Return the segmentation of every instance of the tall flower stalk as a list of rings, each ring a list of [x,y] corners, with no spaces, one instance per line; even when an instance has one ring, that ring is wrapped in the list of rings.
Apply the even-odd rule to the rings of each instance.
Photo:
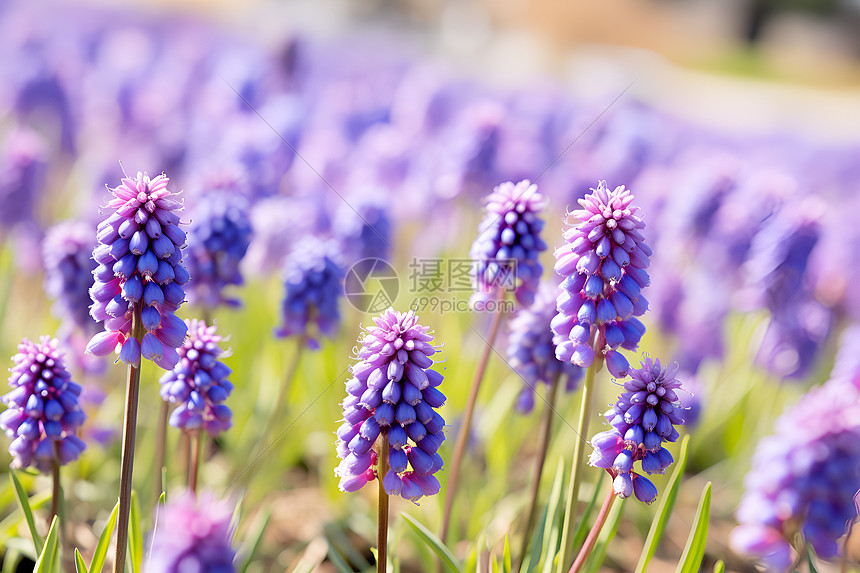
[[[434,474],[442,468],[443,462],[438,450],[445,438],[443,431],[445,421],[436,411],[445,402],[445,396],[438,388],[444,377],[431,368],[436,350],[431,344],[433,337],[412,312],[401,313],[389,308],[378,317],[360,340],[357,363],[351,367],[352,377],[346,383],[347,397],[343,402],[343,422],[337,431],[337,455],[342,460],[335,470],[341,491],[355,492],[374,479],[379,479],[378,572],[386,571],[387,556],[388,496],[397,495],[414,502],[423,497],[437,494],[441,486]]]
[[[537,385],[542,384],[547,388],[544,399],[544,405],[540,424],[537,453],[530,490],[526,527],[521,550],[517,558],[521,560],[526,554],[538,512],[538,493],[551,435],[556,398],[559,386],[563,384],[568,392],[574,390],[582,376],[582,369],[572,363],[559,361],[555,356],[555,348],[550,324],[556,312],[555,289],[548,283],[543,283],[534,302],[529,308],[519,310],[510,323],[509,341],[507,351],[508,363],[525,382],[516,405],[518,411],[527,413],[533,410]]]
[[[87,347],[88,352],[101,356],[118,351],[120,360],[128,365],[120,482],[120,496],[114,569],[115,573],[123,573],[125,568],[139,392],[141,359],[145,357],[168,371],[179,362],[178,349],[188,332],[185,323],[173,314],[185,300],[184,286],[190,278],[182,263],[182,248],[185,243],[185,233],[179,227],[182,202],[171,198],[172,194],[167,188],[169,179],[163,174],[151,179],[140,171],[135,178],[124,178],[119,186],[110,190],[114,197],[107,205],[115,211],[98,226],[98,246],[94,249],[93,258],[98,265],[93,272],[94,284],[90,292],[93,303],[90,309],[91,316],[104,324],[105,331],[95,335]]]
[[[634,196],[621,185],[611,191],[602,182],[579,202],[581,209],[566,214],[566,222],[572,225],[564,234],[565,244],[556,250],[555,271],[564,278],[557,300],[558,313],[552,322],[557,359],[587,368],[585,377],[577,432],[580,437],[588,435],[596,374],[604,364],[613,376],[622,377],[629,372],[629,363],[618,349],[635,350],[646,328],[638,319],[648,308],[648,303],[640,291],[651,283],[647,272],[652,252],[641,233],[646,224],[637,214],[638,208],[632,204]],[[572,557],[571,539],[575,526],[578,495],[585,459],[584,452],[585,440],[581,438],[575,442],[566,506],[558,571],[562,572]]]
[[[542,270],[538,257],[548,247],[539,235],[545,223],[539,216],[547,204],[545,198],[529,180],[516,183],[508,182],[498,185],[486,199],[486,214],[479,228],[479,233],[470,251],[475,292],[470,299],[473,309],[495,311],[486,342],[470,391],[453,455],[440,537],[447,542],[460,468],[465,451],[478,394],[503,316],[502,306],[507,290],[513,290],[517,301],[523,305],[530,305],[534,300]]]

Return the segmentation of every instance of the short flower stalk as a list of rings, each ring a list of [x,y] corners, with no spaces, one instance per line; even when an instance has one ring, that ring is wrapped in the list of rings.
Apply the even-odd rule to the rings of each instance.
[[[232,424],[232,410],[224,403],[233,390],[233,384],[227,379],[233,371],[219,360],[228,353],[219,347],[222,337],[217,332],[217,327],[200,320],[193,319],[186,322],[190,334],[178,351],[180,359],[174,368],[160,377],[161,396],[166,404],[172,404],[176,406],[169,418],[170,425],[180,429],[189,442],[188,469],[187,483],[190,491],[196,494],[198,483],[199,467],[206,436],[216,436],[230,428]]]
[[[375,326],[369,327],[361,339],[356,363],[351,368],[352,377],[346,383],[347,396],[343,402],[343,422],[337,431],[337,454],[341,461],[335,471],[341,491],[354,492],[373,480],[379,480],[378,571],[385,571],[389,496],[398,495],[413,502],[439,492],[440,484],[435,475],[444,465],[438,451],[444,440],[444,420],[436,410],[445,402],[445,396],[438,388],[444,378],[431,368],[436,350],[432,344],[433,337],[412,312],[402,313],[389,309],[374,320]]]

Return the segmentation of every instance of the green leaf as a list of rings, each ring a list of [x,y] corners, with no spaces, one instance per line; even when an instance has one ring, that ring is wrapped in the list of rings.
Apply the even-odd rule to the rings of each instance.
[[[586,573],[597,573],[600,569],[606,557],[608,546],[615,537],[621,518],[625,500],[624,499],[615,501],[599,534],[594,547],[584,569]]]
[[[75,561],[76,573],[89,573],[88,569],[82,556],[79,550],[75,547]]]
[[[101,573],[102,571],[112,536],[117,522],[119,507],[118,501],[111,513],[103,531],[98,540],[90,567],[91,573]]]
[[[3,557],[3,562],[2,573],[17,573],[18,565],[21,559],[20,553],[7,545],[5,548],[5,553]]]
[[[711,482],[708,482],[705,486],[701,495],[694,521],[694,526],[690,533],[676,573],[698,573],[703,558],[708,534],[710,501],[711,497]]]
[[[329,558],[339,573],[354,573],[352,568],[348,564],[344,558],[339,553],[328,536],[325,536],[329,548],[328,553]]]
[[[715,564],[714,568],[713,573],[725,573],[725,565],[723,561],[722,560],[718,560]]]
[[[542,550],[539,556],[541,561],[535,561],[544,573],[553,570],[553,557],[557,554],[563,524],[565,499],[565,460],[560,458],[548,501],[544,530]]]
[[[140,519],[140,514],[139,505],[136,492],[132,489],[131,498],[129,524],[129,537],[128,541],[129,545],[130,562],[132,573],[139,573],[142,565],[143,542],[142,529]]]
[[[507,534],[505,537],[503,553],[503,573],[511,573],[512,569],[511,551],[510,547],[509,538]]]
[[[664,532],[674,506],[686,464],[689,450],[689,435],[685,435],[680,446],[679,458],[676,462],[674,470],[657,507],[656,515],[652,523],[636,568],[635,573],[645,573],[647,567],[656,550]]]
[[[806,549],[807,561],[808,565],[809,573],[818,573],[818,572],[814,564],[814,559],[815,554],[813,548],[807,544]]]
[[[256,526],[248,537],[249,550],[243,564],[239,569],[240,573],[245,573],[250,565],[256,552],[261,544],[263,535],[271,517],[271,510],[266,510],[258,520]]]
[[[418,535],[424,543],[432,549],[440,559],[442,563],[447,569],[458,573],[462,573],[462,568],[450,550],[433,533],[414,518],[405,513],[400,514]]]
[[[43,541],[37,532],[35,522],[29,500],[29,498],[14,470],[11,470],[9,474],[15,493],[18,504],[24,516],[31,534],[36,554],[40,553],[43,547]]]
[[[34,573],[52,573],[55,569],[58,550],[57,542],[58,534],[58,517],[54,516],[42,551],[35,565]]]
[[[575,532],[572,545],[574,547],[580,547],[583,543],[590,527],[591,521],[589,518],[596,506],[601,493],[604,476],[609,475],[605,472],[600,472],[600,476],[598,480],[594,485],[594,490],[591,498],[585,510],[580,519]]]

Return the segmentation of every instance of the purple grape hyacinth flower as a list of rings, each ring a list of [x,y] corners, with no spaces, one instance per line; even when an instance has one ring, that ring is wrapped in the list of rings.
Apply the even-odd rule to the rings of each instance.
[[[361,196],[351,204],[344,203],[338,211],[333,226],[333,230],[342,246],[343,252],[347,253],[349,261],[358,261],[368,258],[387,260],[390,256],[392,226],[387,207],[387,199],[381,195]]]
[[[203,193],[193,212],[192,223],[189,229],[186,263],[190,274],[194,279],[189,285],[189,301],[203,304],[211,308],[223,304],[236,307],[240,305],[239,300],[224,296],[224,288],[230,285],[243,285],[243,279],[239,266],[249,247],[252,236],[248,200],[242,195],[238,180],[228,179],[217,182]]]
[[[218,360],[226,354],[217,344],[223,339],[216,332],[216,325],[207,326],[204,321],[193,319],[187,322],[189,335],[178,351],[180,359],[174,369],[162,375],[160,380],[161,388],[160,393],[163,399],[178,406],[170,416],[170,424],[184,431],[205,430],[209,435],[214,436],[230,428],[232,424],[232,412],[224,402],[233,390],[233,384],[226,378],[232,373],[231,369]]]
[[[169,370],[177,364],[179,356],[176,350],[184,341],[187,331],[185,323],[173,314],[185,300],[184,285],[189,281],[189,275],[182,263],[182,248],[185,243],[185,232],[179,228],[182,202],[171,198],[173,194],[167,189],[168,179],[163,173],[151,180],[146,174],[138,172],[136,179],[124,178],[119,186],[111,190],[114,197],[107,205],[116,211],[98,226],[98,245],[93,252],[93,258],[98,265],[93,274],[95,282],[90,292],[93,303],[89,312],[95,320],[104,322],[105,331],[94,336],[87,347],[87,352],[100,356],[108,355],[120,346],[119,359],[128,364],[137,364],[142,356]],[[140,342],[131,334],[132,316],[139,308],[144,334]]]
[[[820,558],[828,559],[838,555],[838,540],[847,531],[847,525],[858,517],[854,497],[860,487],[860,386],[856,381],[860,376],[860,372],[855,372],[853,383],[837,373],[825,385],[813,389],[776,421],[774,434],[759,441],[752,459],[752,468],[744,480],[747,489],[735,513],[739,523],[730,536],[730,546],[739,553],[755,557],[771,572],[789,571],[793,561],[790,543],[799,532]]]
[[[476,308],[498,298],[502,290],[515,288],[515,298],[521,304],[527,306],[533,303],[543,269],[538,260],[539,254],[548,247],[540,235],[545,223],[539,216],[546,206],[547,200],[528,179],[518,183],[506,182],[496,187],[486,198],[486,214],[479,227],[479,234],[472,246],[469,254],[473,267],[473,284],[476,291],[470,302]]]
[[[613,477],[613,487],[619,497],[626,498],[633,494],[641,501],[650,504],[656,499],[658,491],[651,481],[633,470],[633,463],[640,462],[641,470],[649,474],[662,474],[674,460],[668,450],[662,446],[664,441],[675,442],[679,435],[675,426],[685,424],[686,410],[677,391],[682,390],[681,382],[674,378],[678,365],[662,368],[659,361],[646,358],[641,364],[641,368],[629,370],[630,379],[624,385],[626,391],[620,395],[614,406],[605,415],[613,429],[596,434],[591,442],[594,449],[590,461],[590,465],[607,469]]]
[[[20,469],[32,466],[44,473],[50,472],[56,454],[59,464],[64,465],[77,459],[87,445],[75,435],[87,417],[78,404],[81,387],[72,381],[57,340],[43,335],[38,344],[24,338],[18,346],[18,353],[12,358],[15,363],[8,384],[14,389],[3,396],[2,400],[9,408],[0,415],[0,426],[12,440],[9,450],[13,457],[12,467]]]
[[[635,197],[622,185],[610,192],[602,180],[592,193],[579,200],[582,209],[567,213],[566,222],[579,221],[564,233],[565,244],[556,250],[555,271],[564,278],[557,300],[558,313],[552,322],[557,359],[571,362],[582,367],[591,366],[598,352],[605,360],[609,371],[616,377],[624,377],[630,368],[627,359],[618,351],[619,347],[635,351],[646,328],[636,317],[643,315],[648,308],[648,302],[640,292],[651,283],[646,270],[650,264],[651,249],[643,240],[644,221],[637,215],[638,207],[631,205]],[[592,327],[596,327],[596,335],[592,334]]]
[[[439,492],[440,485],[434,474],[444,465],[438,450],[445,438],[443,430],[445,422],[436,410],[445,402],[445,397],[438,387],[444,378],[431,368],[433,361],[431,357],[436,351],[427,327],[419,324],[414,312],[401,313],[390,308],[374,319],[375,325],[368,328],[362,339],[357,362],[351,369],[353,377],[346,382],[347,398],[343,401],[344,421],[337,431],[337,452],[341,462],[334,472],[340,479],[339,487],[342,491],[355,492],[373,479],[382,478],[386,493],[414,501]],[[389,432],[389,472],[384,476],[378,476],[374,468],[378,454],[373,448],[382,430]]]
[[[233,532],[230,525],[233,509],[229,503],[217,500],[212,494],[202,493],[199,498],[191,493],[186,493],[166,504],[160,511],[154,531],[148,571],[167,573],[182,573],[189,571],[220,573],[235,573],[235,567],[233,563],[236,553],[232,546]]]
[[[42,247],[45,270],[45,290],[56,301],[54,309],[59,316],[75,325],[88,336],[94,335],[99,329],[99,324],[90,317],[88,309],[91,302],[89,291],[93,283],[93,272],[97,266],[91,255],[96,242],[91,226],[83,222],[75,221],[67,221],[59,224],[49,230],[42,242]]]
[[[557,378],[561,377],[559,383],[564,385],[568,391],[573,391],[582,376],[582,369],[572,363],[559,361],[555,356],[555,347],[550,323],[556,312],[555,289],[544,283],[539,290],[534,302],[530,307],[519,310],[510,322],[510,333],[507,351],[508,363],[523,379],[526,385],[521,392],[517,400],[516,409],[523,414],[531,412],[534,406],[535,387],[539,383],[550,384]]]
[[[341,266],[335,245],[310,236],[298,244],[286,261],[284,274],[285,292],[282,308],[284,324],[274,332],[277,337],[300,335],[306,336],[310,347],[316,349],[320,347],[312,328],[312,324],[320,334],[329,337],[333,335],[340,321],[339,300],[343,293],[343,285],[344,271]]]
[[[23,128],[12,132],[6,141],[0,156],[0,199],[7,207],[0,211],[0,226],[6,227],[32,220],[37,203],[43,193],[47,172],[47,152],[42,138],[34,131]]]

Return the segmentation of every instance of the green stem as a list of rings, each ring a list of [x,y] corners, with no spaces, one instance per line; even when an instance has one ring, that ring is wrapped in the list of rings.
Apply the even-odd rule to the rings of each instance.
[[[577,431],[578,439],[575,440],[573,457],[571,465],[571,477],[567,494],[565,516],[561,540],[560,555],[558,562],[558,573],[563,572],[572,555],[572,536],[575,529],[578,498],[585,458],[584,454],[587,438],[592,406],[595,376],[597,371],[603,364],[598,355],[586,371],[581,402],[581,407]]]
[[[486,368],[491,351],[501,323],[502,311],[497,311],[491,324],[489,336],[478,366],[469,395],[463,420],[458,435],[453,455],[447,488],[441,536],[443,543],[447,542],[454,499],[456,494],[460,466],[468,439],[475,406],[480,387]]]
[[[386,573],[387,565],[387,545],[389,514],[389,497],[385,489],[383,482],[384,478],[388,471],[388,458],[389,452],[388,429],[383,429],[380,434],[380,442],[377,465],[377,478],[379,490],[378,513],[378,534],[377,557],[377,573]]]
[[[538,450],[530,492],[530,506],[527,523],[519,557],[519,564],[523,563],[537,518],[537,505],[541,477],[548,450],[550,439],[555,400],[559,383],[558,375],[551,383],[547,400],[544,405],[541,422]]]
[[[614,490],[612,481],[610,481],[608,492],[598,515],[586,539],[584,544],[576,558],[568,573],[578,573],[589,557],[593,549],[599,534],[607,518],[609,512],[616,497]]]
[[[272,413],[264,435],[268,435],[271,426],[274,421],[280,419],[280,415],[284,402],[288,396],[299,367],[304,348],[307,344],[308,336],[304,334],[297,339],[295,354],[285,376],[284,381],[279,390]]]
[[[129,518],[131,498],[133,467],[136,433],[140,378],[140,358],[137,363],[128,365],[126,400],[124,416],[123,444],[121,458],[120,493],[115,552],[114,573],[125,573],[126,552],[128,544]],[[131,334],[139,343],[142,339],[141,309],[138,303],[133,313]]]

